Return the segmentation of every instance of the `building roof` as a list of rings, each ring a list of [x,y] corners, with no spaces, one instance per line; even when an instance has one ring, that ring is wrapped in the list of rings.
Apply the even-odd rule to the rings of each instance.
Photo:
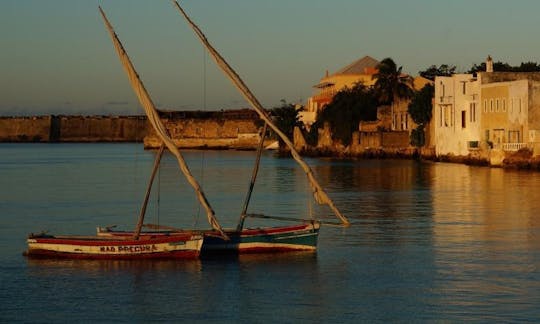
[[[372,74],[375,70],[379,62],[375,59],[369,56],[364,56],[336,72],[332,75],[347,74]]]

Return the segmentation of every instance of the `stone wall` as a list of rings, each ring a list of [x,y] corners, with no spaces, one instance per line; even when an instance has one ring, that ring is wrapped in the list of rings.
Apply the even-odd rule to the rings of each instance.
[[[140,142],[144,141],[150,143],[149,147],[162,144],[156,137],[153,130],[148,124],[145,116],[37,116],[35,117],[0,117],[0,142]],[[241,110],[215,111],[160,112],[163,121],[173,138],[178,142],[180,147],[191,147],[252,149],[257,147],[260,139],[259,133],[261,124],[256,113],[246,109]],[[267,144],[273,142],[268,139]]]
[[[146,118],[141,116],[125,116],[121,117],[107,116],[37,116],[33,117],[0,117],[0,142],[127,142],[142,141],[147,132],[146,129]]]
[[[221,149],[234,149],[247,150],[256,149],[260,141],[260,137],[259,133],[261,130],[259,119],[252,119],[228,117],[228,118],[209,119],[197,118],[182,119],[178,118],[165,118],[163,121],[171,136],[176,145],[181,148],[198,148]],[[161,145],[161,141],[152,129],[144,139],[144,144],[145,148],[156,148]],[[265,144],[270,144],[272,140],[268,140]]]
[[[109,116],[64,116],[60,117],[54,117],[59,119],[56,127],[58,127],[58,141],[65,142],[141,142],[147,133],[147,127],[146,118],[141,116],[125,116],[121,117]]]
[[[197,119],[175,120],[165,119],[163,121],[166,127],[169,131],[173,139],[188,138],[199,138],[203,139],[222,138],[236,138],[242,134],[258,134],[259,128],[253,120],[236,119],[218,120]]]
[[[51,121],[52,117],[48,116],[41,116],[37,117],[0,117],[0,142],[48,142],[50,138]]]
[[[359,144],[360,149],[373,148],[378,148],[382,147],[382,132],[360,132],[359,135]]]

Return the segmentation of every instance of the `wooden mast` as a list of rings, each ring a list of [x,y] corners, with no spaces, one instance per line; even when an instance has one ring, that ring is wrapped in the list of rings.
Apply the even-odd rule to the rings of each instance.
[[[316,180],[309,166],[303,160],[295,149],[293,144],[288,138],[272,121],[260,103],[240,77],[234,70],[209,42],[198,26],[192,20],[182,8],[176,0],[172,0],[174,4],[212,56],[214,60],[259,115],[266,123],[270,127],[275,131],[289,148],[293,157],[303,169],[310,183],[315,200],[320,204],[327,204],[337,217],[340,219],[344,226],[349,226],[350,222],[337,208],[320,185]]]
[[[154,179],[160,164],[160,161],[165,149],[165,144],[162,143],[156,156],[151,174],[149,182],[147,188],[142,206],[139,217],[133,237],[134,240],[138,240],[141,232],[144,221],[146,211]]]
[[[267,125],[265,122],[263,129],[260,142],[257,151],[256,161],[254,167],[250,184],[245,200],[243,207],[237,227],[237,231],[241,231],[243,227],[244,222],[247,215],[246,215],[251,196],[259,169],[260,161],[263,149],[264,149],[264,140],[266,136],[267,129]]]

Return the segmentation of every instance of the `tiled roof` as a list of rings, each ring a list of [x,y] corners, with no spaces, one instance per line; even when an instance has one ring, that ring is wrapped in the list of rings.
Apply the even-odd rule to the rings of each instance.
[[[369,74],[368,71],[372,71],[376,68],[379,63],[377,60],[369,56],[365,56],[338,71],[334,73],[334,75],[343,74]]]

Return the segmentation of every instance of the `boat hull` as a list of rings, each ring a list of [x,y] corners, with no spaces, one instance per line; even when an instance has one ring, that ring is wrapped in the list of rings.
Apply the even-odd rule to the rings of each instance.
[[[253,229],[244,229],[240,231],[232,230],[224,230],[230,240],[225,240],[212,231],[203,232],[204,236],[204,240],[202,248],[202,253],[265,253],[283,252],[292,251],[315,251],[317,247],[318,236],[320,225],[318,222],[309,223],[290,226],[274,227],[268,227]],[[98,236],[110,237],[121,236],[130,236],[133,232],[119,231],[99,227],[97,232]],[[147,232],[142,232],[141,235],[155,237],[162,236],[179,235],[183,232],[167,231],[151,231]]]
[[[231,240],[227,241],[220,237],[206,235],[203,243],[202,254],[209,253],[224,252],[244,254],[245,253],[267,253],[297,251],[315,251],[317,247],[319,228],[319,223],[312,223],[283,227],[271,227],[252,229],[245,229],[241,231],[231,230],[226,230],[225,232]]]
[[[199,257],[203,240],[203,236],[199,235],[180,235],[153,237],[142,237],[138,240],[133,240],[130,238],[109,238],[97,236],[92,237],[78,236],[51,236],[47,235],[31,236],[27,239],[28,249],[24,254],[29,257],[65,258],[74,259],[191,259]]]

